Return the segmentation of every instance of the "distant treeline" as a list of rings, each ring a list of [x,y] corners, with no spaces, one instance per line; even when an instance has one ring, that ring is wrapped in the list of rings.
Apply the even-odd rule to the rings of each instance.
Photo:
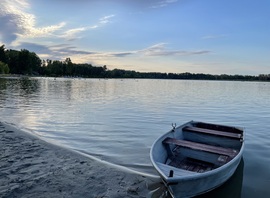
[[[170,73],[148,72],[141,72],[126,70],[118,69],[108,70],[106,65],[102,66],[93,66],[90,64],[78,64],[72,63],[71,59],[67,57],[64,61],[54,60],[41,60],[34,52],[30,52],[25,49],[19,51],[10,49],[6,49],[3,44],[0,48],[0,74],[9,74],[7,73],[16,74],[42,76],[62,77],[65,76],[75,77],[96,78],[139,78],[162,79],[182,79],[205,80],[232,80],[255,81],[270,81],[270,74],[261,74],[257,76],[243,75],[228,75],[224,74],[218,75],[205,74],[183,73]]]

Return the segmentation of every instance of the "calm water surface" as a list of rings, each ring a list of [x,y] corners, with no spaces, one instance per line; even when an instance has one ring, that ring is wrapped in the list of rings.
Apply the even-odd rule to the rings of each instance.
[[[100,79],[30,78],[0,78],[0,105],[1,121],[17,124],[19,128],[25,129],[49,141],[100,159],[110,163],[123,166],[147,174],[157,174],[150,163],[149,152],[153,141],[161,135],[171,129],[171,123],[181,124],[191,120],[195,120],[244,127],[246,132],[246,145],[243,160],[234,178],[229,182],[216,191],[211,193],[207,196],[218,197],[254,197],[270,197],[270,165],[270,83],[260,82],[195,81],[131,79],[130,80],[112,79],[106,80]]]

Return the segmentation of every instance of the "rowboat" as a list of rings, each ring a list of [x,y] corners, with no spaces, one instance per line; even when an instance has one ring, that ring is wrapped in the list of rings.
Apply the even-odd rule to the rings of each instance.
[[[244,146],[244,131],[242,128],[222,125],[213,124],[195,121],[191,121],[179,126],[173,125],[173,129],[168,132],[157,139],[152,145],[150,153],[150,158],[153,165],[161,177],[171,196],[176,198],[193,197],[209,191],[221,185],[231,177],[240,163],[242,157]]]

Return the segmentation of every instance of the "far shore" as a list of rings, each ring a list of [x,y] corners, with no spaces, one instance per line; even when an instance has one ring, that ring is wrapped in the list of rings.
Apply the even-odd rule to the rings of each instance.
[[[37,198],[42,197],[62,197],[69,198],[78,197],[109,198],[113,197],[118,198],[122,198],[126,197],[135,198],[150,197],[150,191],[155,191],[160,182],[158,178],[152,178],[134,173],[96,161],[92,159],[72,151],[46,142],[24,131],[20,130],[11,124],[0,122],[0,143],[1,147],[0,154],[0,197],[4,198],[13,197],[27,198],[33,197]]]
[[[244,82],[263,82],[265,83],[270,82],[270,74],[268,75],[264,75],[262,74],[258,76],[252,76],[232,75],[228,75],[224,74],[220,75],[202,74],[196,74],[186,73],[190,75],[189,77],[170,77],[164,78],[160,77],[126,77],[122,76],[116,77],[106,77],[102,76],[98,77],[98,76],[94,77],[78,76],[72,76],[74,75],[68,76],[53,76],[47,75],[49,76],[43,75],[35,75],[15,74],[0,74],[0,78],[29,78],[33,77],[50,78],[72,78],[93,79],[141,79],[145,79],[166,80],[185,80],[190,81],[188,80],[201,81],[223,81]],[[180,74],[174,74],[177,75],[182,75]],[[200,76],[202,75],[203,77]]]

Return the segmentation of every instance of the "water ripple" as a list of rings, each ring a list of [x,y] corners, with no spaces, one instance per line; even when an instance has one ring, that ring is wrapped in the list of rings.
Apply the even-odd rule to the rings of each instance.
[[[154,140],[171,128],[171,123],[181,124],[190,120],[197,120],[244,127],[246,131],[246,148],[244,153],[245,163],[245,170],[244,185],[246,189],[245,193],[253,188],[257,188],[270,196],[270,190],[265,189],[269,181],[269,176],[270,142],[269,124],[270,116],[270,102],[269,98],[270,88],[270,83],[249,82],[203,81],[159,80],[116,80],[88,79],[84,80],[59,78],[30,78],[26,79],[16,78],[0,78],[0,102],[1,120],[16,124],[20,127],[26,128],[45,139],[99,159],[145,173],[154,173],[149,158],[149,151]]]

